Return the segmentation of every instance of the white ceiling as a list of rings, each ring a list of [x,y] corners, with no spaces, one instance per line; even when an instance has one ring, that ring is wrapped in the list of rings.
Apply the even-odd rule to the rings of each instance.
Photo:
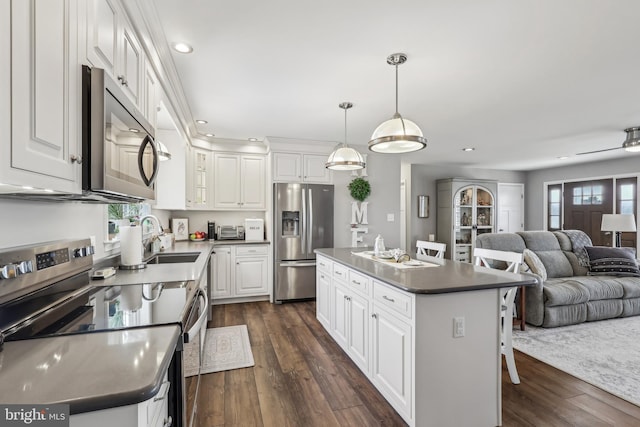
[[[526,170],[633,155],[620,150],[577,157],[575,153],[622,146],[625,128],[640,125],[640,42],[638,27],[640,0],[514,0],[492,1],[466,0],[328,0],[316,1],[294,0],[158,0],[154,1],[168,43],[183,41],[193,45],[193,54],[171,53],[193,118],[209,120],[207,125],[195,125],[200,133],[212,132],[218,137],[245,140],[250,137],[274,139],[279,138],[341,142],[344,138],[344,113],[337,105],[344,100],[355,104],[348,114],[348,142],[363,152],[375,127],[394,113],[394,68],[385,62],[390,53],[405,52],[409,60],[399,67],[399,112],[419,124],[428,140],[427,149],[403,156],[412,163],[465,165],[484,168]],[[476,147],[476,152],[462,153],[462,147]]]

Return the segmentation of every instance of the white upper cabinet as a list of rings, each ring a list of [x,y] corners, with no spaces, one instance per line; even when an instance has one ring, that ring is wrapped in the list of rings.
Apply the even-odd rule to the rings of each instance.
[[[214,153],[214,209],[253,210],[262,210],[266,208],[266,178],[265,157],[261,155],[251,155],[228,153]]]
[[[155,73],[150,64],[146,61],[145,66],[145,70],[143,83],[142,100],[142,111],[149,122],[156,130],[157,127],[157,112],[159,95],[158,93],[159,87]]]
[[[325,164],[327,159],[327,155],[309,154],[293,153],[275,152],[273,155],[273,182],[298,182],[321,183],[331,183],[332,179],[331,171],[325,168]]]
[[[1,15],[6,22],[2,22],[2,52],[6,57],[1,66],[2,86],[7,85],[2,101],[2,130],[11,129],[10,143],[5,142],[0,152],[0,182],[74,193],[81,192],[81,168],[78,163],[81,156],[81,101],[80,68],[78,58],[78,5],[76,0],[24,1],[5,1],[1,4],[6,10]]]
[[[88,0],[86,8],[87,19],[86,34],[86,60],[93,66],[105,69],[112,79],[116,80],[120,84],[123,91],[140,110],[146,113],[143,98],[143,86],[142,81],[146,78],[144,68],[144,55],[140,44],[132,28],[120,6],[115,0]],[[146,118],[151,122],[150,117]]]
[[[86,2],[87,12],[86,56],[90,64],[96,67],[103,68],[112,78],[116,74],[115,69],[117,46],[118,42],[117,23],[119,13],[116,5],[113,0],[90,0]]]
[[[213,162],[213,152],[198,148],[191,149],[191,165],[189,173],[191,174],[191,191],[189,194],[188,206],[194,209],[210,209],[212,204],[211,189],[212,170]]]

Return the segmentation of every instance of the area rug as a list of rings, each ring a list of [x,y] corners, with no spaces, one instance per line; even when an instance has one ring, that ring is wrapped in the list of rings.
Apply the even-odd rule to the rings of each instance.
[[[250,345],[248,331],[246,325],[238,325],[228,327],[210,328],[206,330],[205,341],[200,373],[203,374],[254,366],[254,360]],[[184,363],[185,375],[190,376],[197,374],[197,352],[199,338],[185,345]]]
[[[539,328],[528,326],[526,331],[513,330],[513,347],[520,351],[634,404],[640,406],[640,316],[607,320],[555,328]]]

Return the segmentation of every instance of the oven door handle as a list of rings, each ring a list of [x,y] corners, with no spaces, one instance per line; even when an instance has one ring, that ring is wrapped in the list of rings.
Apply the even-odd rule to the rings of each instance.
[[[185,343],[191,342],[192,338],[198,334],[202,326],[207,319],[207,308],[209,303],[208,298],[205,292],[200,288],[198,292],[198,297],[202,303],[201,309],[202,311],[200,315],[192,327],[186,332],[185,337]]]

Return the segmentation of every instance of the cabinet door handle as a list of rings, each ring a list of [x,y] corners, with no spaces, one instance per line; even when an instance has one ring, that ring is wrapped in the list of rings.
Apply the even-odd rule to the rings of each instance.
[[[353,283],[357,285],[361,285],[361,282],[354,280],[352,280],[352,284]]]
[[[371,314],[371,317],[375,319],[377,319],[378,315],[376,313],[372,313],[374,314]]]
[[[170,416],[164,421],[163,426],[164,427],[171,427],[173,424],[173,420],[171,416]]]
[[[390,298],[385,295],[384,294],[382,298],[386,300],[391,302],[395,302],[396,301],[392,298]]]
[[[117,78],[121,83],[123,86],[127,86],[128,88],[128,81],[127,81],[125,76],[123,75],[119,75]]]
[[[336,271],[335,274],[339,276],[342,276],[341,272]]]
[[[82,158],[79,156],[75,155],[71,155],[70,158],[71,162],[73,163],[82,164]]]

